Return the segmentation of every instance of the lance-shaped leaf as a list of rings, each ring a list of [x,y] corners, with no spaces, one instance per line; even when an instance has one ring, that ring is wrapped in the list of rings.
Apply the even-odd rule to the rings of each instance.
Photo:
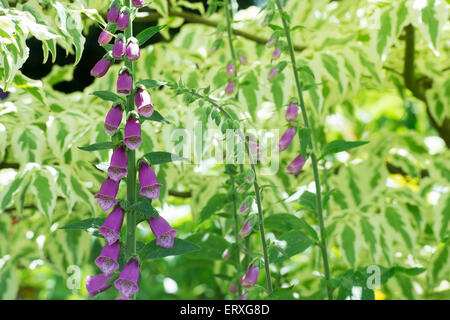
[[[113,148],[113,144],[110,140],[109,142],[101,142],[90,145],[79,147],[80,150],[87,151],[94,151],[107,149],[111,149]]]
[[[136,83],[136,86],[143,86],[147,89],[150,89],[159,87],[163,85],[167,84],[167,82],[161,82],[156,80],[150,79],[144,79],[146,80],[141,80]]]
[[[91,218],[68,224],[61,227],[59,229],[81,230],[87,230],[92,228],[97,229],[101,226],[102,226],[105,220],[105,218]]]
[[[214,194],[208,201],[203,209],[201,210],[200,215],[199,223],[200,223],[207,219],[218,210],[222,208],[225,203],[227,198],[227,194]]]
[[[144,117],[142,116],[139,118],[140,122],[147,121],[153,121],[165,123],[171,123],[161,115],[158,111],[154,110],[151,116],[149,117]]]
[[[90,94],[96,96],[102,99],[102,100],[116,102],[121,103],[125,103],[125,101],[124,97],[122,97],[112,92],[108,91],[95,91]]]
[[[125,208],[126,211],[136,211],[137,215],[136,216],[136,224],[138,224],[143,221],[148,220],[148,218],[153,217],[157,217],[159,216],[157,212],[153,209],[152,204],[152,200],[142,196],[139,196],[137,202]]]
[[[167,152],[151,152],[144,155],[144,158],[148,160],[149,161],[151,165],[155,165],[160,164],[172,162],[174,161],[187,160],[186,158],[178,156],[178,155]]]
[[[152,26],[145,29],[139,33],[136,37],[140,46],[142,47],[148,40],[161,30],[165,28],[167,26],[165,25],[162,25],[158,26]]]
[[[364,145],[368,143],[368,141],[352,141],[338,140],[334,140],[326,145],[324,149],[322,154],[319,159],[321,159],[326,155],[340,152],[344,151]]]
[[[195,251],[200,250],[200,247],[188,241],[176,238],[175,237],[174,243],[172,248],[164,248],[156,244],[156,240],[154,240],[149,243],[137,253],[142,260],[148,259],[152,259],[163,258],[163,257],[179,255]]]
[[[312,245],[313,241],[305,234],[297,230],[292,230],[282,235],[274,245],[269,251],[270,263],[277,263],[285,260],[295,255],[304,251]]]

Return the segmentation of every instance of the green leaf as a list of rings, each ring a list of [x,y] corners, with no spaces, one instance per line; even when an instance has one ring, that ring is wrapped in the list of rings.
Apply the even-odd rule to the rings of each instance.
[[[298,201],[299,205],[300,204],[306,209],[312,212],[316,212],[316,195],[313,193],[308,191],[304,191],[300,197]]]
[[[141,197],[140,200],[133,204],[129,206],[124,210],[129,211],[133,210],[137,212],[136,223],[137,224],[150,218],[151,217],[157,217],[159,216],[157,212],[153,209],[152,204],[152,200],[145,197]]]
[[[344,226],[341,236],[342,252],[343,250],[345,260],[349,263],[350,266],[355,267],[356,263],[357,255],[356,242],[355,244],[356,238],[356,236],[354,231],[350,226],[346,225]]]
[[[1,269],[0,270],[0,300],[13,300],[17,298],[17,294],[19,290],[19,277],[16,270],[14,266],[8,264]]]
[[[108,91],[95,91],[90,94],[96,96],[106,101],[110,101],[124,104],[126,102],[124,97],[118,95],[112,92]]]
[[[60,227],[59,229],[81,230],[85,230],[93,228],[93,229],[97,229],[101,226],[102,226],[105,220],[105,218],[90,218],[84,220],[73,223]]]
[[[450,241],[448,241],[444,244],[441,244],[436,250],[433,254],[431,259],[430,264],[429,270],[427,275],[430,283],[434,286],[436,286],[444,279],[449,279],[450,275]]]
[[[149,79],[145,79],[147,80],[141,80],[136,83],[136,86],[142,85],[143,86],[147,89],[157,88],[163,85],[167,84],[167,82],[162,82],[155,80]]]
[[[165,25],[162,25],[158,26],[152,26],[145,29],[139,33],[136,37],[140,46],[142,47],[148,40],[161,30],[165,28],[167,26]]]
[[[200,250],[200,247],[186,240],[175,238],[174,240],[174,244],[172,248],[164,248],[156,244],[156,239],[147,244],[138,252],[139,257],[143,260],[150,259],[155,259],[184,254],[191,252]]]
[[[326,145],[324,149],[322,154],[319,159],[321,159],[326,155],[340,152],[344,151],[364,145],[368,143],[368,141],[352,141],[338,140],[334,140]]]
[[[286,232],[293,230],[298,230],[309,236],[312,239],[317,241],[318,237],[316,232],[303,218],[299,218],[291,214],[284,213],[282,214],[277,214],[269,216],[264,219],[264,225],[267,230]]]
[[[152,152],[148,153],[143,156],[145,158],[149,161],[151,165],[154,165],[168,163],[176,161],[185,160],[189,160],[183,157],[179,157],[178,155],[167,152],[163,152],[159,151],[161,152]]]
[[[113,143],[110,141],[106,142],[101,142],[90,145],[79,147],[77,147],[81,150],[86,151],[94,151],[108,149],[112,149],[113,147]]]
[[[272,247],[269,251],[270,263],[278,263],[283,261],[295,255],[304,251],[312,245],[313,241],[305,234],[297,230],[292,230],[282,235],[274,245],[274,246],[278,246],[281,250],[277,250],[276,248]]]
[[[140,120],[145,121],[153,121],[165,123],[170,123],[169,121],[162,116],[159,112],[155,110],[150,117],[145,117],[141,116],[140,119]]]
[[[201,247],[202,251],[194,252],[188,256],[189,258],[196,259],[214,260],[221,259],[224,250],[230,247],[230,243],[226,240],[225,240],[223,236],[208,232],[209,233],[205,233],[197,232],[185,239],[196,244]]]
[[[35,175],[33,181],[31,189],[32,193],[36,196],[37,200],[36,204],[38,208],[46,217],[50,221],[52,220],[52,216],[53,212],[56,202],[56,180],[52,173],[48,170],[44,168],[35,171]]]
[[[201,211],[200,214],[199,223],[203,222],[216,212],[217,210],[221,209],[224,205],[227,199],[227,195],[226,194],[222,194],[218,193],[220,194],[214,194],[208,201],[205,206]]]
[[[45,137],[44,133],[41,129],[36,126],[32,125],[28,125],[25,130],[17,128],[12,135],[11,144],[14,156],[21,164],[25,164],[31,162],[41,163],[41,159],[45,150]]]

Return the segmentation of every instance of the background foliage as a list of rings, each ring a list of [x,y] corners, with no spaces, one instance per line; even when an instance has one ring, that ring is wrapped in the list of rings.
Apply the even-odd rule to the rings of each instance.
[[[363,291],[363,298],[410,299],[450,299],[450,81],[449,74],[450,38],[447,2],[442,0],[351,1],[307,0],[288,1],[284,5],[291,18],[292,34],[301,76],[306,85],[306,104],[311,117],[317,150],[323,150],[326,143],[336,139],[370,141],[364,146],[324,157],[320,170],[330,197],[326,207],[326,220],[335,296],[343,299],[352,295],[351,288],[364,282],[367,266],[380,265],[383,271],[381,289]],[[103,1],[37,1],[12,1],[0,0],[0,86],[10,94],[0,102],[0,299],[78,299],[88,297],[83,284],[86,276],[95,272],[93,261],[101,249],[101,240],[84,231],[59,229],[63,225],[89,218],[104,217],[93,197],[104,178],[101,165],[109,159],[108,149],[85,153],[78,147],[109,139],[103,129],[104,115],[110,104],[89,93],[114,88],[119,66],[113,66],[105,77],[75,91],[68,88],[81,78],[88,78],[89,70],[103,53],[91,54],[107,9]],[[281,21],[277,17],[267,26],[262,25],[265,15],[258,7],[233,2],[235,38],[234,44],[239,54],[245,53],[249,62],[239,68],[237,91],[233,97],[223,95],[227,80],[225,67],[231,58],[226,41],[224,12],[216,1],[198,2],[155,0],[150,4],[146,15],[137,17],[137,26],[167,25],[141,53],[137,66],[138,78],[182,82],[190,88],[210,88],[210,94],[219,99],[250,128],[283,130],[285,107],[295,95],[294,81],[287,65],[287,48],[282,37],[279,43],[283,53],[280,60],[271,61],[272,50],[265,46],[266,40],[280,32]],[[179,232],[179,237],[200,245],[201,250],[180,256],[148,260],[143,265],[138,299],[217,299],[232,298],[228,290],[234,272],[233,261],[221,259],[223,251],[230,247],[230,205],[225,198],[227,177],[222,165],[205,160],[200,164],[177,162],[157,166],[158,181],[164,185],[160,198],[152,204]],[[271,266],[275,290],[271,298],[325,299],[320,273],[322,269],[319,250],[313,243],[315,231],[308,235],[302,226],[309,225],[317,231],[317,222],[308,198],[314,190],[310,163],[297,177],[287,175],[283,169],[300,151],[298,141],[280,155],[280,169],[276,175],[260,175],[260,184],[275,186],[263,190],[265,224],[271,243]],[[164,87],[152,91],[153,104],[168,122],[143,123],[143,152],[172,150],[176,142],[172,140],[172,131],[181,128],[191,129],[196,120],[205,128],[216,128],[216,120],[209,117],[202,107]],[[41,43],[43,62],[52,69],[38,79],[25,74],[27,59],[33,59],[30,38]],[[69,290],[66,282],[71,280],[67,267],[78,265],[83,273],[80,290]],[[148,227],[142,223],[138,229],[138,240],[146,242],[153,239]],[[268,71],[278,64],[281,73],[272,81],[267,79]],[[278,241],[286,241],[288,259],[276,250]],[[260,252],[260,239],[255,235],[250,239],[252,251]],[[250,299],[267,297],[261,287],[250,292]],[[112,293],[104,292],[98,299],[113,299]],[[65,55],[67,64],[54,62]],[[258,283],[263,287],[265,279],[262,272]],[[88,65],[80,75],[82,63]]]

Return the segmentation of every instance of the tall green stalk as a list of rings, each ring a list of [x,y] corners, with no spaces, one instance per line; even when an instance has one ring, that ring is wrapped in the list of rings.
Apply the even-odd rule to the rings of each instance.
[[[231,182],[232,191],[233,205],[233,214],[235,227],[234,228],[235,245],[236,253],[235,257],[236,261],[235,260],[237,275],[237,284],[238,292],[240,295],[241,291],[241,285],[239,279],[241,276],[241,267],[240,256],[239,233],[239,220],[237,212],[237,193],[236,189],[234,176],[235,172],[231,172],[231,170],[229,170],[229,174]]]
[[[246,150],[249,157],[251,168],[254,174],[254,183],[255,195],[258,211],[258,221],[261,240],[263,248],[264,261],[267,283],[267,290],[269,295],[273,291],[271,278],[269,266],[269,260],[264,229],[263,215],[261,199],[260,194],[260,189],[257,177],[256,170],[251,152],[250,152],[248,143],[245,138],[244,134],[240,131],[241,138],[242,138],[245,144]],[[229,44],[230,49],[233,61],[233,63],[237,68],[237,59],[232,40],[232,32],[231,25],[232,21],[230,9],[231,9],[230,0],[224,0],[226,16],[227,24],[227,33]],[[229,115],[227,116],[231,119]]]
[[[130,206],[136,202],[136,157],[135,150],[128,150],[127,153],[128,160],[127,165],[127,196],[128,206]],[[132,210],[127,211],[126,242],[126,246],[128,257],[136,254],[136,212]],[[131,16],[132,4],[130,0],[126,2],[126,4],[130,11],[129,15],[130,19],[128,28],[124,32],[126,39],[132,38],[133,34],[132,14]],[[129,68],[132,79],[132,89],[134,90],[135,77],[134,72],[134,62],[126,60],[125,65]],[[126,109],[128,113],[134,110],[134,101],[133,94],[130,94],[127,98],[127,102]]]
[[[314,149],[314,145],[311,138],[309,146],[311,151],[310,155],[312,164],[316,191],[316,199],[317,215],[320,231],[320,243],[319,245],[321,250],[325,274],[325,278],[327,282],[327,292],[329,301],[333,299],[332,292],[332,288],[330,284],[330,280],[331,276],[327,249],[325,228],[324,223],[321,194],[321,187],[318,166],[318,161]],[[293,71],[298,95],[303,119],[305,127],[310,128],[310,127],[302,92],[302,86],[298,74],[293,45],[290,35],[290,28],[288,23],[286,20],[282,5],[280,0],[275,0],[281,17],[288,45],[292,69]]]

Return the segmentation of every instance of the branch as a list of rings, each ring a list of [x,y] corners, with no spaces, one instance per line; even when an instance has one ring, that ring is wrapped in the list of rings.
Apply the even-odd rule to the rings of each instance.
[[[168,15],[174,17],[181,17],[186,21],[192,23],[200,24],[216,28],[219,26],[219,22],[214,21],[197,14],[193,13],[186,12],[174,10],[169,8]],[[260,44],[266,44],[269,39],[264,37],[260,37],[252,33],[247,32],[233,28],[231,28],[232,33],[237,36],[241,36],[242,37]],[[148,15],[144,17],[138,17],[134,20],[137,22],[141,22],[156,21],[163,16],[158,13],[151,11],[147,9],[142,11],[148,13]],[[307,48],[304,46],[294,45],[294,49],[299,52],[304,50]]]
[[[405,38],[404,70],[403,75],[405,87],[409,89],[416,98],[424,102],[426,106],[426,110],[428,118],[431,124],[445,142],[448,148],[450,148],[450,118],[445,118],[441,127],[432,116],[425,94],[425,90],[432,87],[432,79],[426,78],[416,79],[414,75],[415,64],[414,66],[415,58],[414,52],[415,46],[415,31],[413,26],[410,24],[404,28],[406,33]]]

